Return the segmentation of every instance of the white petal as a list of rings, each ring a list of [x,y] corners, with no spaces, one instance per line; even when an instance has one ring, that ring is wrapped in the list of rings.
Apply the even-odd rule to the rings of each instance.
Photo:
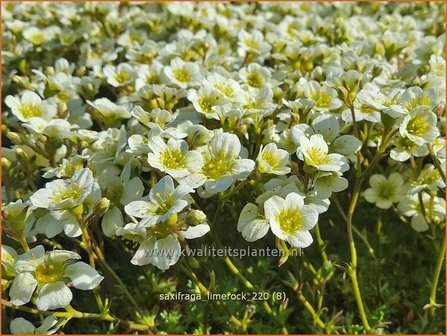
[[[51,329],[52,328],[58,323],[57,319],[52,316],[49,316],[45,318],[40,327],[36,328],[35,333],[36,334],[52,334],[57,331],[58,327]]]
[[[213,194],[227,190],[233,184],[234,180],[235,179],[231,176],[224,176],[224,177],[217,179],[219,180],[205,182],[205,188],[209,193]]]
[[[273,218],[284,208],[285,204],[285,200],[281,198],[278,196],[273,196],[267,200],[264,204],[264,212],[267,219],[270,220]]]
[[[37,190],[30,198],[32,205],[38,208],[47,208],[51,205],[51,201],[52,193],[51,191],[45,188],[44,188]]]
[[[344,135],[339,137],[334,141],[333,146],[333,150],[338,153],[345,155],[350,155],[357,152],[357,151],[361,149],[362,145],[361,141],[355,137],[351,135]]]
[[[44,262],[45,249],[42,245],[38,245],[21,255],[18,259],[14,267],[18,272],[34,272],[35,268]]]
[[[140,199],[142,196],[144,191],[144,187],[143,183],[140,178],[136,177],[125,183],[124,187],[123,194],[120,200],[121,204],[125,205],[133,201]]]
[[[302,208],[304,204],[304,200],[302,196],[296,193],[291,193],[287,195],[285,199],[285,208],[301,209]]]
[[[412,218],[411,223],[413,229],[418,232],[423,232],[429,229],[427,222],[425,220],[422,215],[418,214]]]
[[[148,209],[149,203],[144,201],[135,201],[130,203],[125,206],[125,212],[129,215],[134,216],[138,218],[143,218],[147,216],[148,216]]]
[[[44,311],[51,310],[59,308],[63,308],[70,304],[73,296],[69,288],[61,280],[56,282],[43,285],[39,292],[36,304],[37,308]]]
[[[124,221],[123,216],[121,210],[117,207],[115,206],[107,211],[103,218],[101,223],[101,227],[104,233],[107,237],[114,237],[116,234],[116,232],[119,228],[124,226]]]
[[[25,272],[23,273],[19,273],[14,280],[10,289],[9,294],[12,304],[19,306],[25,304],[29,302],[37,286],[37,280],[33,277],[31,273]]]
[[[90,290],[97,287],[104,277],[100,275],[97,271],[90,266],[84,262],[77,262],[74,264],[70,265],[66,268],[65,273],[72,281],[74,287],[83,290]]]
[[[190,226],[187,230],[182,232],[185,238],[188,239],[192,239],[201,237],[210,231],[210,228],[208,224],[205,224],[204,223],[194,226]]]
[[[155,238],[150,238],[152,239],[146,240],[139,246],[131,261],[132,264],[140,266],[150,264],[152,259],[152,255],[154,247],[156,240]]]
[[[269,225],[267,221],[258,218],[258,209],[255,204],[249,203],[243,209],[239,217],[237,229],[247,241],[252,242],[257,240],[263,237],[268,233]]]
[[[163,195],[167,193],[168,192],[173,192],[174,190],[174,184],[172,178],[169,176],[165,176],[157,182],[154,186],[150,191],[149,195],[150,199],[154,199],[155,195],[159,193]]]
[[[302,222],[302,230],[309,230],[313,228],[316,224],[318,220],[318,213],[314,206],[310,205],[304,205],[302,209],[301,208]]]
[[[25,319],[21,317],[12,320],[10,326],[10,330],[12,334],[34,334],[35,330],[36,329],[32,323]]]
[[[295,234],[287,236],[286,240],[293,246],[296,247],[303,248],[307,247],[312,244],[313,240],[313,239],[309,231],[297,231]]]
[[[178,260],[180,258],[181,250],[180,244],[177,239],[170,235],[167,237],[159,240],[155,243],[154,250],[155,253],[152,260],[152,264],[160,269],[164,270],[175,264]]]
[[[214,137],[211,143],[211,148],[212,146],[213,151],[220,152],[224,152],[229,154],[233,156],[238,156],[241,150],[241,146],[240,142],[238,138],[235,134],[226,133],[222,133]]]

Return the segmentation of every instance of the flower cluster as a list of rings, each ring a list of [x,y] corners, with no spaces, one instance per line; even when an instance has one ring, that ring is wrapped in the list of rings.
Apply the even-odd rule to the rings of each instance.
[[[6,235],[25,249],[22,255],[4,244],[1,265],[10,282],[9,297],[16,307],[32,302],[42,311],[68,307],[73,295],[69,287],[90,291],[98,286],[103,278],[93,267],[104,264],[108,244],[122,246],[130,263],[140,266],[152,264],[162,271],[182,262],[181,251],[197,241],[210,242],[221,225],[238,234],[244,245],[259,240],[288,252],[310,247],[315,237],[314,227],[331,217],[344,226],[342,212],[350,228],[357,202],[374,214],[396,216],[396,224],[421,232],[443,232],[445,216],[445,39],[441,5],[430,4],[431,15],[408,4],[388,6],[306,3],[295,4],[257,3],[94,3],[3,3],[3,136],[2,160],[3,224]],[[16,319],[10,328],[31,333],[50,330],[56,324],[46,319],[40,328]],[[43,241],[58,249],[45,253]],[[78,252],[61,250],[59,244],[70,246]],[[85,254],[91,265],[79,260]]]

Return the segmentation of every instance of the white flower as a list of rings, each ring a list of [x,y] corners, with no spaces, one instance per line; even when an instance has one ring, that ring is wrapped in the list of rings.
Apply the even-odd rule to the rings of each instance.
[[[334,89],[326,85],[321,86],[318,82],[312,80],[305,85],[304,92],[306,97],[312,99],[315,103],[314,109],[322,111],[326,110],[334,110],[339,108],[342,106],[342,102],[337,97],[337,91]]]
[[[9,292],[12,304],[20,306],[28,303],[37,288],[37,298],[36,305],[39,310],[51,310],[59,308],[63,308],[70,304],[73,296],[68,286],[69,285],[82,290],[91,290],[97,287],[103,279],[96,270],[85,263],[77,260],[82,259],[77,253],[69,251],[60,250],[56,250],[45,253],[44,247],[40,245],[33,248],[19,257],[14,267],[18,274],[15,278]]]
[[[399,131],[402,136],[407,137],[411,140],[418,145],[423,145],[432,141],[436,139],[439,135],[439,131],[437,127],[437,116],[432,112],[431,112],[429,107],[420,105],[408,112],[408,114],[403,120],[399,127]]]
[[[7,279],[11,277],[14,277],[16,273],[14,269],[14,266],[18,258],[18,255],[15,249],[9,246],[1,244],[1,256],[2,274],[2,278]]]
[[[93,175],[90,169],[85,168],[77,171],[69,180],[57,180],[46,183],[45,188],[40,189],[33,194],[30,198],[32,205],[38,208],[43,208],[51,210],[60,210],[71,209],[82,203],[92,191],[94,182]]]
[[[103,69],[104,74],[108,83],[109,84],[114,87],[118,87],[123,86],[130,84],[135,80],[136,74],[135,70],[130,64],[124,63],[120,63],[117,67],[110,65],[106,65]]]
[[[188,99],[193,105],[196,111],[204,115],[208,118],[219,119],[218,115],[214,107],[219,106],[225,105],[229,102],[219,91],[209,84],[205,83],[199,90],[190,90],[187,95]]]
[[[239,77],[250,87],[257,89],[259,89],[269,84],[271,77],[271,75],[268,69],[263,67],[256,63],[250,63],[247,68],[242,68],[239,72]]]
[[[387,178],[384,176],[379,174],[375,174],[370,177],[369,182],[371,188],[366,189],[364,195],[366,200],[371,203],[376,204],[376,206],[382,209],[387,209],[391,207],[393,203],[401,201],[404,196],[403,191],[403,186],[404,182],[401,175],[398,173],[393,173]]]
[[[330,198],[333,192],[339,192],[345,190],[348,186],[348,181],[344,178],[340,172],[319,172],[314,186],[315,195],[322,199]]]
[[[428,154],[428,149],[426,145],[419,145],[415,142],[410,139],[410,138],[399,135],[391,141],[395,147],[390,151],[390,156],[393,160],[403,162],[407,160],[412,156],[418,157],[422,157]]]
[[[445,217],[445,200],[438,197],[433,197],[433,201],[428,194],[424,193],[422,195],[422,204],[420,201],[419,195],[417,194],[402,199],[402,201],[398,204],[398,208],[404,216],[411,217],[411,225],[414,230],[418,232],[422,232],[428,230],[429,228],[427,220],[439,223],[443,221]],[[422,210],[423,207],[425,211]]]
[[[164,67],[164,73],[171,82],[184,89],[190,87],[196,86],[200,84],[201,77],[200,68],[198,64],[190,62],[186,62],[179,58],[175,58],[171,61],[170,66]]]
[[[237,136],[233,134],[226,133],[222,133],[215,136],[211,142],[201,151],[203,160],[198,166],[201,166],[200,170],[180,180],[181,182],[189,185],[194,188],[204,185],[205,191],[211,195],[220,192],[224,191],[231,187],[235,180],[246,178],[254,168],[254,161],[240,158],[241,150],[241,145]]]
[[[51,316],[47,316],[39,327],[36,328],[32,323],[25,319],[21,317],[16,318],[11,321],[10,328],[12,334],[25,334],[46,335],[50,335],[55,334],[60,327],[56,325],[58,323],[57,319]]]
[[[329,149],[327,144],[322,135],[318,134],[314,134],[309,139],[303,135],[299,139],[300,146],[297,150],[297,154],[300,160],[304,161],[307,165],[315,168],[320,171],[342,171],[344,166],[346,165],[345,159],[342,155],[334,153],[330,154],[328,153]]]
[[[203,161],[200,153],[196,151],[188,151],[188,144],[182,140],[168,139],[167,145],[160,136],[150,137],[148,145],[152,152],[148,154],[148,161],[151,167],[155,168],[170,175],[174,178],[182,178],[194,171],[195,168],[200,168],[197,164]]]
[[[11,113],[19,119],[20,121],[25,122],[34,118],[40,118],[48,121],[52,119],[57,113],[57,108],[55,104],[47,100],[43,100],[39,95],[34,92],[28,90],[24,90],[22,94],[20,99],[14,96],[7,96],[5,99],[5,104],[11,109]]]
[[[181,249],[180,244],[176,238],[172,235],[167,235],[169,236],[159,239],[152,237],[144,241],[140,246],[130,262],[135,265],[144,265],[151,264],[162,270],[165,270],[176,263],[179,259],[181,254]]]
[[[265,216],[269,223],[273,233],[279,238],[288,242],[295,247],[304,248],[310,245],[313,240],[309,230],[315,226],[318,220],[318,211],[311,205],[304,205],[304,198],[296,193],[291,193],[284,198],[278,196],[274,196],[268,199],[264,204],[264,208]]]
[[[287,166],[289,162],[289,153],[282,149],[278,149],[275,143],[269,143],[263,148],[261,150],[257,158],[257,167],[259,172],[268,174],[283,175],[290,173],[291,168]]]
[[[126,168],[131,166],[126,166],[120,176],[112,175],[107,170],[101,180],[103,180],[101,184],[105,190],[105,195],[110,201],[110,207],[104,215],[102,219],[101,226],[103,231],[106,236],[111,237],[115,236],[117,230],[124,225],[124,220],[123,215],[120,209],[120,206],[128,204],[141,198],[144,191],[144,187],[143,183],[139,177],[130,178],[130,172]]]
[[[238,37],[238,52],[241,57],[245,57],[248,53],[256,55],[263,59],[268,56],[271,48],[270,44],[264,41],[263,35],[260,31],[256,30],[249,32],[244,30],[240,30]]]
[[[148,227],[167,220],[173,215],[178,213],[186,207],[190,203],[183,198],[188,194],[195,191],[188,186],[181,184],[175,188],[172,178],[169,176],[165,176],[153,186],[149,193],[149,201],[135,201],[130,203],[125,206],[126,213],[137,218],[142,218],[139,224],[139,227]]]
[[[115,126],[119,123],[121,119],[127,119],[131,117],[131,115],[128,110],[124,106],[118,105],[114,103],[107,98],[100,98],[93,101],[87,101],[88,104],[93,107],[95,111],[99,114],[99,120],[107,125]]]
[[[135,83],[135,89],[138,90],[144,86],[147,85],[159,84],[163,82],[163,66],[160,62],[155,62],[150,65],[145,64],[141,65],[137,75],[138,77]]]
[[[225,77],[218,73],[210,73],[206,78],[204,82],[206,86],[206,83],[213,87],[217,90],[227,98],[234,102],[243,102],[243,97],[242,90],[238,82],[230,78]]]
[[[252,242],[261,238],[265,236],[270,228],[268,220],[259,212],[258,206],[252,203],[248,203],[242,210],[238,220],[237,229],[247,241]]]

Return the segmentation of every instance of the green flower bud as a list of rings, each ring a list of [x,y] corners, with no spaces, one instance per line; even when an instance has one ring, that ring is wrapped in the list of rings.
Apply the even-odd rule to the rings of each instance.
[[[99,216],[103,216],[108,210],[110,206],[110,200],[104,197],[103,197],[95,204],[94,209],[94,213],[98,215]]]
[[[187,224],[192,226],[204,223],[205,222],[207,218],[205,214],[200,210],[190,210],[186,216],[185,221]]]

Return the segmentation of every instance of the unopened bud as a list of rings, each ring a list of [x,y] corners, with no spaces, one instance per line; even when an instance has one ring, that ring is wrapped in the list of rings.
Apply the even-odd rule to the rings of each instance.
[[[14,132],[7,132],[6,135],[9,140],[14,144],[18,145],[23,144],[23,143],[22,139],[18,133]]]
[[[16,148],[15,151],[16,155],[18,159],[27,162],[29,158],[26,152],[21,148]]]
[[[10,168],[12,164],[12,162],[6,158],[4,157],[2,157],[1,160],[2,165],[2,169],[5,169],[6,170]]]
[[[186,216],[185,221],[187,224],[192,226],[204,223],[205,222],[207,218],[205,214],[200,210],[190,210]]]
[[[103,197],[95,204],[94,209],[94,213],[99,216],[103,216],[108,210],[110,206],[110,200],[104,197]]]

